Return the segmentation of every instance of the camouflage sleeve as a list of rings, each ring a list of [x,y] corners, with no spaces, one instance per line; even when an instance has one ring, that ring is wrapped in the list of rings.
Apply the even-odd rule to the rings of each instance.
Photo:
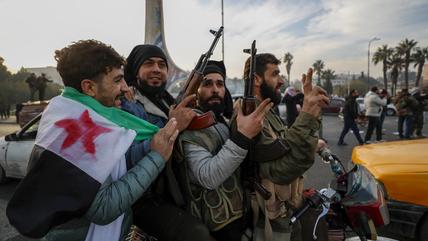
[[[316,133],[319,128],[320,124],[318,120],[310,114],[303,112],[301,112],[290,129],[285,129],[284,135],[282,137],[289,149],[285,154],[275,159],[267,161],[259,160],[260,164],[260,174],[262,178],[266,178],[277,184],[288,184],[290,183],[305,172],[313,165],[316,145],[318,140]],[[263,134],[256,144],[273,142],[275,138],[264,134],[267,130],[263,130]]]

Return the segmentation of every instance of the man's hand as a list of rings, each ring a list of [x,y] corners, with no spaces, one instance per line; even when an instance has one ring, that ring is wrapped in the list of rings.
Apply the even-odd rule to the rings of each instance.
[[[329,146],[328,145],[323,139],[318,139],[318,142],[316,148],[316,152],[318,152],[323,149]]]
[[[261,131],[263,127],[263,121],[266,115],[269,111],[273,105],[268,97],[256,108],[254,112],[246,116],[243,114],[241,105],[242,99],[237,102],[235,106],[235,111],[237,108],[237,130],[242,134],[248,138],[251,139],[257,135]]]
[[[195,100],[196,96],[195,95],[191,95],[189,96],[188,96],[184,99],[177,105],[175,106],[176,105],[171,106],[169,113],[169,119],[174,118],[177,120],[178,126],[179,131],[182,131],[186,129],[190,123],[192,119],[196,116],[196,113],[190,108],[186,107],[189,103]]]
[[[172,153],[174,143],[177,137],[179,132],[177,128],[177,122],[175,118],[173,118],[168,121],[166,125],[157,132],[153,137],[151,141],[150,146],[151,150],[157,151],[166,161],[168,160]]]
[[[304,95],[304,99],[303,106],[301,111],[312,115],[318,117],[321,112],[321,108],[327,106],[331,100],[327,96],[327,92],[319,86],[312,86],[312,78],[313,72],[312,68],[309,68],[307,75],[303,74],[302,76],[302,80]]]

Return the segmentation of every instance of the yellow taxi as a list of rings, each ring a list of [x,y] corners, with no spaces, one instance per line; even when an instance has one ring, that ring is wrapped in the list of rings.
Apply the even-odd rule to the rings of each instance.
[[[360,146],[353,148],[352,159],[352,163],[364,166],[383,186],[387,200],[390,213],[390,224],[386,227],[387,231],[409,238],[415,238],[419,240],[428,240],[428,138],[403,141],[399,141],[387,142]]]

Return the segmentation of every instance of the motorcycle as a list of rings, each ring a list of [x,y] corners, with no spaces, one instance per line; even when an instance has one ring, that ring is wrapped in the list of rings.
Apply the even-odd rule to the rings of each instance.
[[[335,177],[331,182],[329,187],[314,192],[306,198],[303,205],[293,213],[290,223],[294,223],[311,208],[321,209],[321,213],[317,217],[312,234],[314,241],[318,238],[316,234],[317,227],[320,220],[325,217],[328,227],[328,241],[345,240],[348,235],[349,228],[358,235],[361,241],[370,240],[377,240],[377,234],[376,227],[386,225],[390,222],[389,214],[384,196],[385,194],[382,187],[368,171],[363,166],[355,165],[351,170],[347,171],[337,156],[335,156],[327,147],[317,152],[323,161],[330,164],[331,171],[333,172]]]

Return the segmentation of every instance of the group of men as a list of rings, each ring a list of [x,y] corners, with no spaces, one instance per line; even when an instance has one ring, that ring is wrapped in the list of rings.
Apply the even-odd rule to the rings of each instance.
[[[48,82],[53,82],[47,78],[45,73],[42,73],[39,77],[38,75],[37,77],[35,73],[31,73],[29,77],[26,80],[30,90],[30,101],[34,101],[35,94],[38,90],[39,98],[40,102],[41,101],[45,100],[45,92],[47,85]]]
[[[289,225],[291,213],[302,201],[302,174],[312,166],[316,150],[326,145],[317,136],[321,108],[330,102],[324,90],[312,84],[312,69],[302,76],[304,99],[301,111],[291,127],[287,128],[272,108],[281,101],[280,88],[284,83],[279,70],[280,61],[270,53],[257,54],[253,90],[257,100],[257,107],[251,114],[243,115],[241,100],[233,103],[226,84],[226,69],[222,61],[209,61],[203,73],[204,77],[196,94],[188,96],[179,104],[165,89],[168,71],[167,57],[159,47],[152,45],[136,45],[125,61],[113,48],[95,40],[81,40],[55,52],[57,67],[65,86],[63,94],[52,99],[42,117],[27,174],[17,189],[7,207],[7,215],[11,224],[26,236],[54,240],[132,240],[133,225],[138,225],[148,235],[160,240],[229,240],[281,240],[300,239],[296,228]],[[252,189],[244,163],[255,162],[256,180],[272,195],[266,199]],[[187,128],[195,117],[212,110],[216,121],[214,125],[198,129]],[[246,61],[243,76],[249,76],[250,60]],[[197,106],[193,109],[187,106],[194,100]]]

